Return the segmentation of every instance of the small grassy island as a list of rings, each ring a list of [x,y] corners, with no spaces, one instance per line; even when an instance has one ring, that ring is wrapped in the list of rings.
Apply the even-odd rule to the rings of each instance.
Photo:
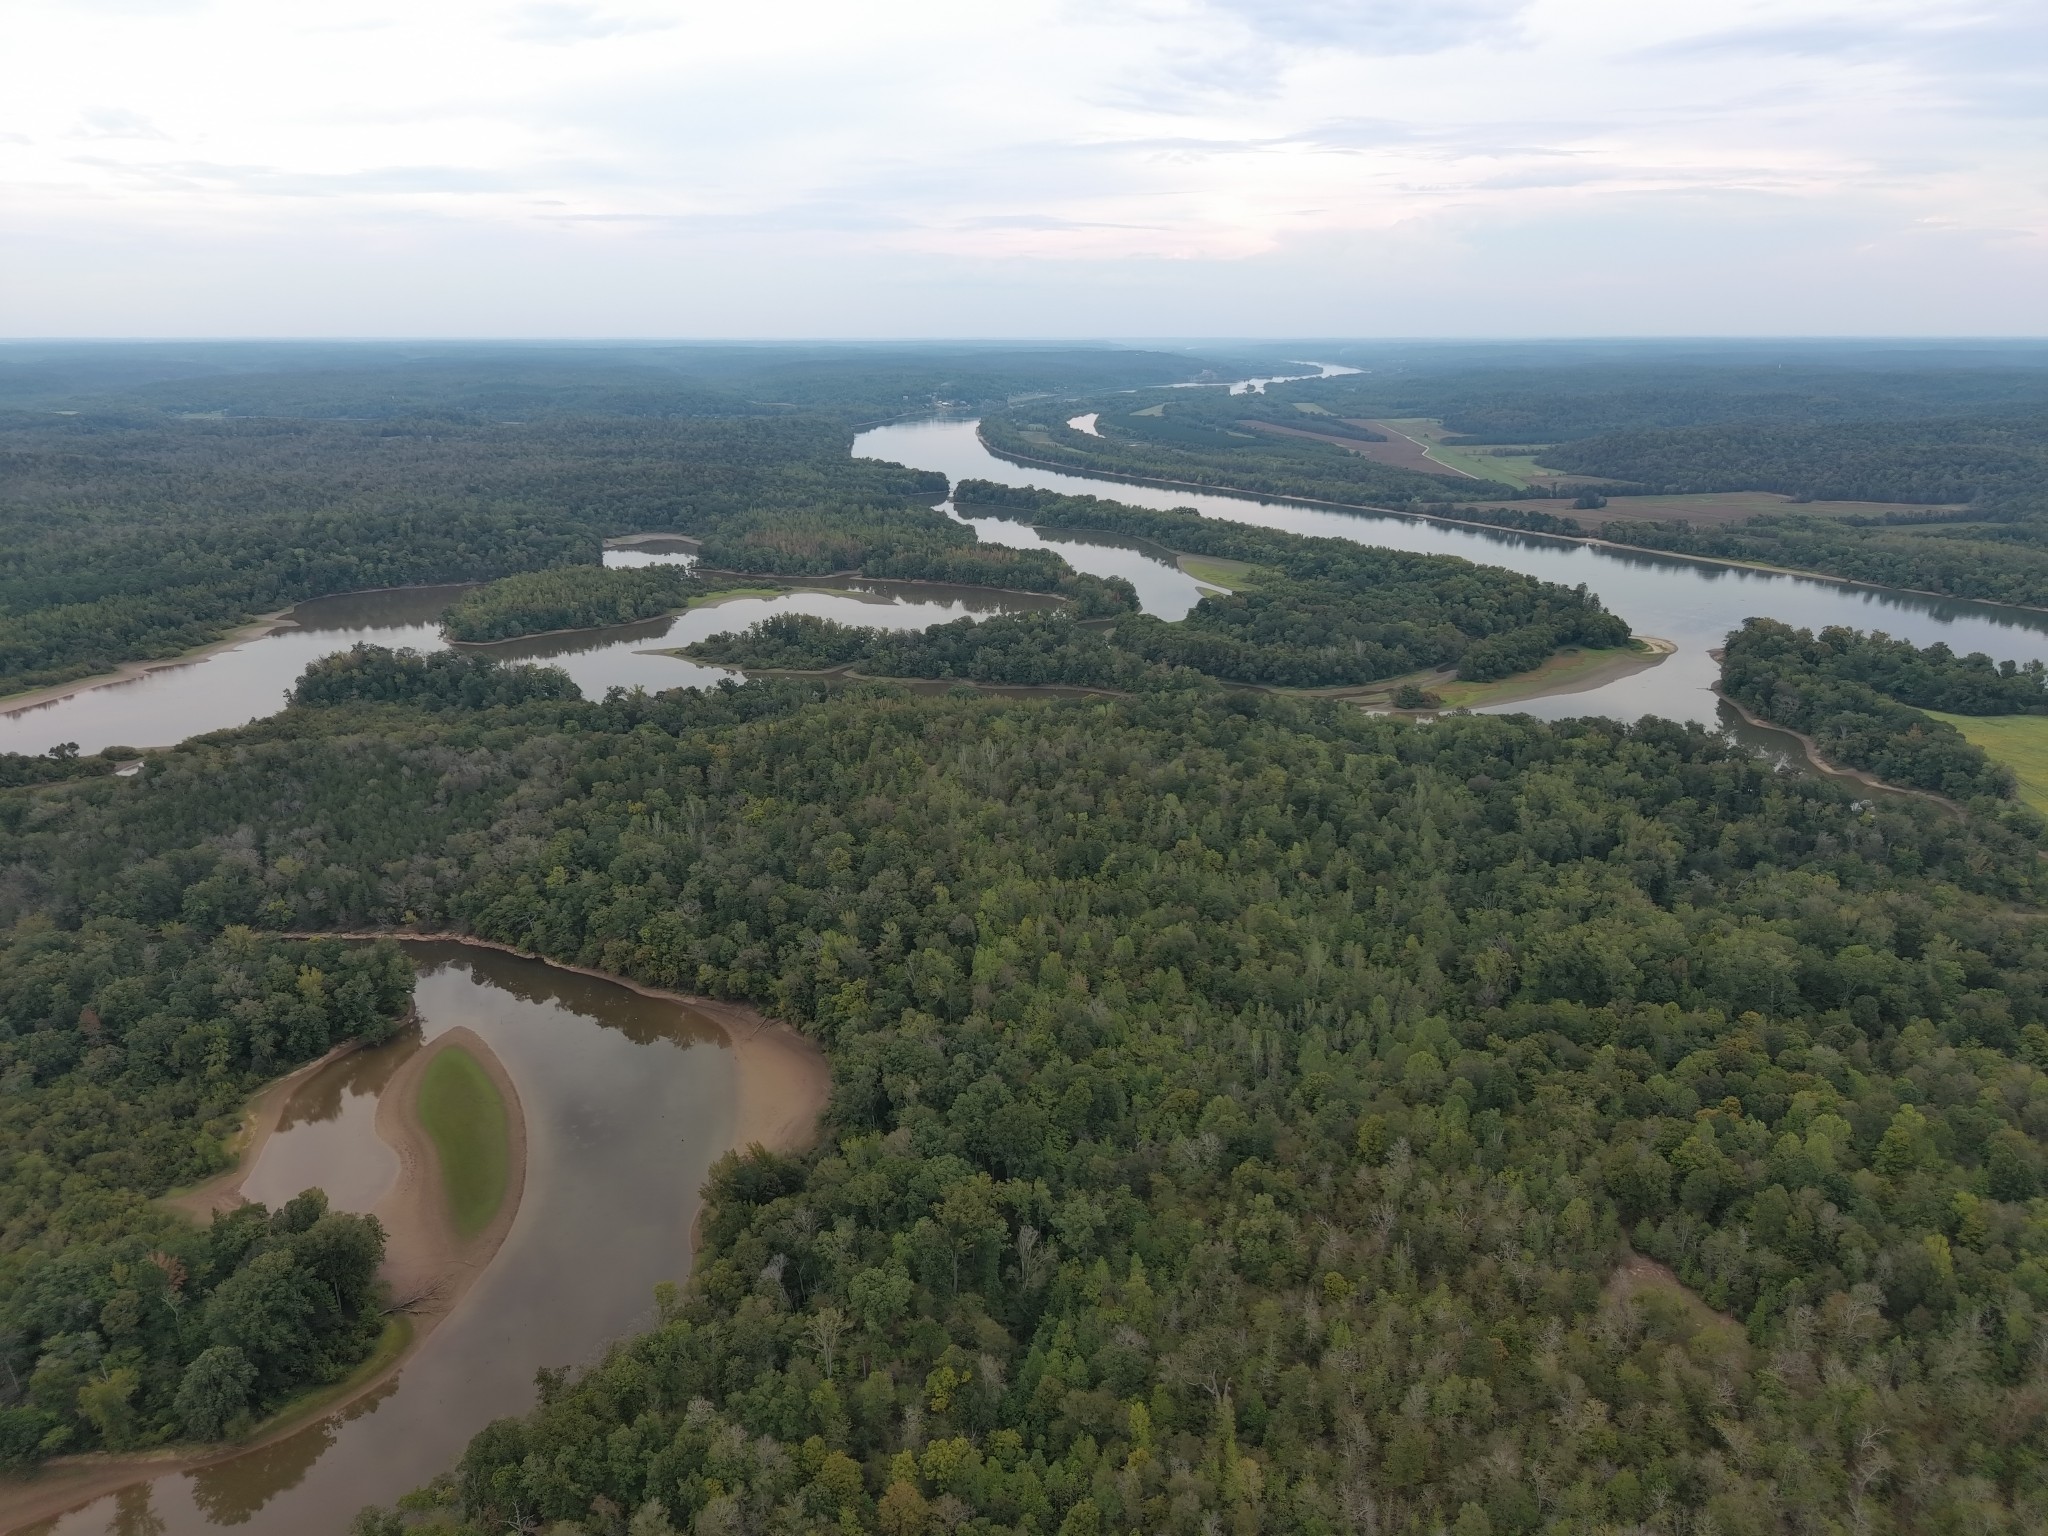
[[[418,1087],[418,1115],[437,1152],[448,1206],[459,1235],[467,1239],[484,1230],[496,1215],[506,1194],[510,1157],[508,1113],[501,1093],[476,1057],[459,1045],[439,1051],[426,1066]]]

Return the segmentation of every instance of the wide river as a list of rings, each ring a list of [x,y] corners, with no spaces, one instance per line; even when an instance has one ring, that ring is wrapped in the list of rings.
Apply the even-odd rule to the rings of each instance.
[[[982,446],[972,420],[928,420],[884,426],[859,435],[854,454],[942,472],[954,481],[970,478],[1108,498],[1154,508],[1188,507],[1208,516],[1403,550],[1454,555],[1569,585],[1585,584],[1640,634],[1671,640],[1678,650],[1660,665],[1585,692],[1500,707],[1550,718],[1602,714],[1631,719],[1647,713],[1723,727],[1731,723],[1711,689],[1720,669],[1709,653],[1749,616],[1769,616],[1807,628],[1835,625],[1882,630],[1921,644],[1944,640],[1959,652],[1983,651],[1998,659],[2048,660],[2048,613],[1689,561],[1566,540],[1441,523],[1389,513],[1353,512],[1270,499],[1135,484],[1017,464],[998,458]],[[1195,598],[1195,583],[1159,561],[1113,545],[1070,541],[1063,534],[1056,547],[1081,570],[1134,577],[1148,610],[1170,618],[1182,615]],[[987,541],[1024,547],[1049,542],[1021,523],[975,519],[976,530]],[[1736,733],[1775,746],[1776,733]]]
[[[504,1250],[458,1311],[382,1391],[275,1444],[194,1472],[162,1475],[35,1529],[42,1535],[339,1532],[361,1504],[389,1501],[454,1463],[476,1428],[532,1402],[535,1366],[579,1364],[649,1319],[652,1285],[688,1272],[688,1226],[708,1164],[730,1137],[733,1065],[710,1027],[623,989],[503,955],[425,944],[416,947],[422,1033],[330,1069],[298,1091],[284,1129],[267,1144],[249,1188],[272,1199],[317,1175],[346,1209],[374,1205],[395,1166],[372,1130],[373,1099],[403,1053],[459,1022],[483,1035],[519,1087],[530,1137],[526,1194]],[[1639,633],[1670,639],[1678,648],[1663,664],[1586,692],[1506,706],[1544,716],[1658,714],[1727,727],[1710,652],[1746,617],[1765,614],[1804,626],[1847,625],[2019,660],[2048,659],[2048,614],[1732,568],[1552,539],[1281,501],[1111,481],[1005,462],[982,447],[972,420],[922,420],[861,433],[854,453],[964,477],[1082,493],[1406,550],[1454,555],[1593,590]],[[361,641],[429,649],[442,645],[435,619],[459,588],[348,595],[302,604],[278,632],[186,663],[0,716],[0,750],[41,752],[56,744],[158,746],[272,713],[309,660]],[[1032,605],[1032,599],[880,582],[843,582],[837,590],[740,600],[645,624],[488,647],[495,654],[563,665],[589,697],[611,686],[669,687],[710,682],[728,673],[652,652],[786,610],[905,628]],[[1148,611],[1178,618],[1199,598],[1199,587],[1161,552],[1109,538],[1042,537],[1024,524],[975,519],[981,538],[1019,547],[1053,544],[1079,569],[1132,579]],[[612,565],[681,557],[678,549],[648,546],[607,552]],[[1780,750],[1774,733],[1737,733]]]

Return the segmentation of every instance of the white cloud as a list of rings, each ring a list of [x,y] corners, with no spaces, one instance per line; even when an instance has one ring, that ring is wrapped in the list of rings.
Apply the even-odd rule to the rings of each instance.
[[[0,194],[10,212],[0,332],[216,330],[238,303],[292,332],[393,331],[437,298],[482,331],[624,330],[863,331],[870,321],[833,323],[817,295],[909,330],[1071,334],[1076,305],[1185,306],[1157,326],[1173,333],[1299,329],[1276,318],[1311,297],[1328,330],[1383,330],[1384,299],[1360,290],[1361,273],[1400,274],[1446,329],[1587,329],[1585,293],[1670,294],[1670,310],[1737,330],[1773,280],[1831,313],[1862,294],[1869,329],[1976,329],[1994,311],[2016,329],[2048,329],[2046,286],[2016,275],[2048,253],[2048,27],[2029,0],[1719,0],[1044,0],[971,8],[949,0],[559,3],[333,0],[316,14],[253,0],[15,0],[0,19]],[[124,264],[139,250],[195,252],[190,281],[146,284]],[[1629,328],[1685,330],[1632,299]],[[321,251],[297,286],[279,252]],[[499,266],[490,281],[462,277],[460,252]],[[1881,304],[1865,273],[1902,284]],[[1307,295],[1273,293],[1274,271]],[[1741,239],[1717,246],[1716,217]]]

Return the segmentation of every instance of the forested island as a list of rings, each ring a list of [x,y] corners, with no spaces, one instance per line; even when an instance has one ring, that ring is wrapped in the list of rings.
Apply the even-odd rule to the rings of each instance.
[[[865,383],[838,358],[441,362],[160,376],[118,351],[79,373],[8,383],[13,554],[0,588],[11,687],[181,646],[302,594],[382,581],[476,580],[444,621],[465,642],[655,617],[706,596],[836,574],[968,582],[1064,598],[1040,612],[889,634],[789,616],[699,645],[697,655],[797,676],[587,698],[556,668],[360,644],[311,664],[280,714],[118,760],[69,751],[0,762],[0,1458],[17,1478],[51,1457],[235,1438],[372,1352],[394,1301],[375,1281],[382,1232],[314,1194],[193,1224],[162,1198],[217,1171],[254,1089],[406,1018],[414,976],[398,945],[297,934],[458,935],[783,1019],[825,1052],[833,1092],[810,1151],[733,1150],[713,1172],[693,1265],[603,1357],[544,1368],[534,1409],[483,1426],[457,1464],[394,1507],[332,1512],[361,1534],[992,1536],[2033,1530],[2048,1518],[2048,859],[2000,767],[1946,721],[2041,719],[2041,669],[1853,630],[1756,621],[1728,639],[1727,696],[1947,805],[1792,771],[1697,723],[1452,714],[1421,724],[1305,693],[1436,670],[1493,679],[1660,620],[1503,567],[851,458],[861,413],[971,376],[979,405],[1059,422],[1114,391],[1185,382],[1186,361],[890,359]],[[1241,396],[1191,389],[1217,456],[1324,401],[1358,443],[1421,458],[1372,426],[1426,415],[1502,447],[1708,427],[1763,409],[1830,423],[1943,421],[2030,407],[2028,370],[1623,366],[1562,353],[1548,368],[1421,362]],[[950,490],[963,514],[1223,563],[1236,583],[1170,622],[1050,547],[1009,548],[936,507]],[[662,530],[700,541],[696,567],[601,568],[604,540]],[[885,679],[1085,685],[1088,697],[908,686]],[[1380,463],[1391,484],[1452,503],[1446,476]],[[1845,539],[1918,535],[1830,520]]]
[[[1529,670],[1564,646],[1615,647],[1628,641],[1628,626],[1589,594],[1444,557],[1406,554],[1199,517],[1191,511],[1151,512],[1087,497],[1068,497],[966,480],[955,494],[964,506],[1050,527],[1128,534],[1174,550],[1244,562],[1259,573],[1248,591],[1206,596],[1177,624],[1129,611],[1104,630],[1047,614],[964,621],[912,635],[861,629],[796,616],[766,620],[744,634],[718,634],[687,648],[693,658],[746,667],[815,670],[852,666],[867,674],[1011,684],[1059,684],[1118,689],[1176,686],[1195,678],[1289,688],[1352,687],[1412,672],[1447,666],[1463,679],[1490,680]]]
[[[1728,637],[1722,682],[1727,696],[1759,717],[1807,736],[1828,759],[1870,772],[1889,782],[1958,800],[2012,800],[2017,789],[2015,775],[1934,712],[1973,717],[2048,716],[2048,679],[2040,662],[1995,664],[1983,653],[1959,657],[1944,644],[1922,648],[1882,635],[1829,627],[1818,634],[1758,618]]]

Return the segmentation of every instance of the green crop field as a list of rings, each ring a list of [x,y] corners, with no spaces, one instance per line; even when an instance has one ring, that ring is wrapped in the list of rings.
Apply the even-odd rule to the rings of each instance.
[[[2016,775],[2022,800],[2036,810],[2048,814],[2048,717],[2034,715],[1966,716],[1926,711],[1932,717],[1950,724],[1996,761],[2011,768]]]
[[[461,1047],[449,1047],[430,1061],[421,1079],[418,1103],[419,1119],[438,1150],[444,1183],[458,1231],[467,1238],[483,1230],[496,1214],[506,1192],[509,1163],[508,1116],[500,1092],[475,1057]]]

